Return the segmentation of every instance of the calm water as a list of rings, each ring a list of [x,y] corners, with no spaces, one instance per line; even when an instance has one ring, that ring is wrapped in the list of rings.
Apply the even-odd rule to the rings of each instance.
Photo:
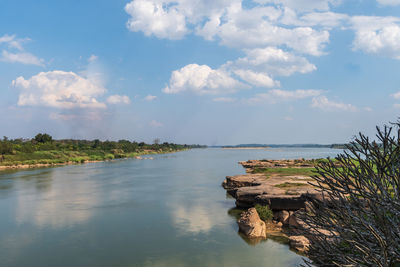
[[[237,162],[242,160],[253,159],[311,158],[335,156],[338,150],[323,149],[224,150],[220,149],[200,149],[165,155],[153,156],[154,160],[128,160],[13,172],[0,172],[0,266],[298,266],[302,261],[301,257],[290,251],[286,245],[269,240],[254,246],[248,244],[238,235],[235,217],[227,213],[234,205],[234,200],[227,197],[225,191],[220,185],[226,175],[242,174],[244,170]]]

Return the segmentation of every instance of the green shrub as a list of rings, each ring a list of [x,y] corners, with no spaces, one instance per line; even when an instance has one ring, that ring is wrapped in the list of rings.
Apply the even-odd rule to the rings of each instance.
[[[260,218],[265,221],[271,220],[273,217],[273,213],[271,209],[270,209],[268,205],[264,206],[257,204],[256,203],[255,208],[258,213]]]

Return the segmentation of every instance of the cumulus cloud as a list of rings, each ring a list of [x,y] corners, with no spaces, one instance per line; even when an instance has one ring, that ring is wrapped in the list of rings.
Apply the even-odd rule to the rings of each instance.
[[[253,71],[259,71],[267,74],[281,76],[289,76],[297,72],[302,73],[307,73],[316,70],[316,66],[310,63],[306,58],[292,54],[293,53],[286,52],[281,49],[273,47],[268,47],[264,48],[259,48],[255,49],[245,50],[246,56],[238,59],[235,61],[226,63],[224,67],[235,69],[249,69]]]
[[[394,17],[385,17],[363,16],[356,16],[351,19],[352,26],[356,32],[354,41],[353,42],[353,50],[360,50],[367,53],[378,54],[398,59],[400,59],[400,18]]]
[[[112,95],[107,98],[107,103],[112,104],[130,104],[131,102],[130,98],[128,96],[124,95]]]
[[[23,77],[19,77],[12,82],[13,86],[21,91],[19,96],[18,105],[21,106],[43,106],[66,109],[79,108],[106,108],[105,104],[97,100],[96,97],[104,94],[106,90],[100,85],[90,80],[71,72],[57,71],[42,72],[28,79]]]
[[[349,111],[353,112],[358,111],[358,108],[350,104],[346,104],[341,102],[337,102],[329,100],[326,96],[313,97],[311,106],[325,111]]]
[[[172,2],[165,1],[139,0],[135,0],[125,5],[125,10],[131,17],[127,24],[128,29],[135,32],[138,31],[142,31],[147,36],[153,35],[159,38],[177,39],[181,39],[187,32],[185,17]]]
[[[179,70],[173,71],[170,80],[169,85],[164,88],[162,92],[169,94],[174,94],[189,91],[199,95],[205,95],[209,94],[212,95],[224,93],[230,93],[234,92],[238,89],[247,87],[244,84],[230,76],[230,74],[221,69],[213,69],[206,65],[189,64]]]
[[[330,40],[330,29],[352,29],[355,33],[353,49],[375,54],[385,55],[400,60],[400,18],[392,17],[354,16],[333,12],[331,8],[341,4],[342,0],[253,0],[250,6],[243,0],[216,0],[212,1],[170,0],[133,0],[125,6],[125,10],[130,16],[127,25],[128,29],[135,32],[142,32],[147,36],[154,36],[158,38],[175,40],[184,38],[188,34],[195,34],[208,40],[217,42],[221,45],[239,50],[244,56],[227,62],[217,67],[212,68],[206,65],[189,64],[172,72],[169,83],[161,90],[165,93],[174,94],[184,92],[192,92],[199,95],[213,95],[234,93],[240,89],[256,87],[271,88],[280,87],[279,77],[292,75],[297,73],[306,74],[314,71],[318,68],[312,63],[310,58],[327,55],[326,47]],[[378,0],[379,4],[396,5],[398,0]],[[259,94],[256,98],[272,99],[271,93]]]
[[[257,95],[253,97],[248,100],[249,103],[254,103],[267,102],[272,104],[284,101],[303,99],[318,96],[323,92],[320,90],[295,90],[291,91],[287,90],[273,89],[274,90],[270,90],[266,93],[257,94]]]
[[[329,39],[329,32],[322,30],[317,30],[310,27],[284,27],[279,23],[279,19],[282,15],[282,8],[270,6],[263,6],[257,5],[251,8],[244,8],[239,0],[230,1],[222,0],[214,1],[164,0],[133,0],[125,6],[125,10],[131,17],[127,24],[128,28],[133,31],[141,31],[148,36],[154,35],[159,38],[180,39],[190,32],[194,31],[208,40],[218,37],[222,45],[239,48],[253,48],[265,46],[285,46],[302,53],[318,56],[324,54],[323,50]],[[320,1],[315,1],[314,6],[318,9]],[[313,6],[307,3],[301,6]]]
[[[280,86],[280,83],[277,81],[275,81],[267,74],[259,72],[255,72],[251,70],[247,70],[239,69],[240,70],[235,70],[234,73],[240,77],[243,80],[252,85],[259,87],[271,87]]]
[[[349,15],[329,11],[323,12],[312,12],[299,15],[296,11],[285,7],[281,21],[283,24],[290,25],[300,26],[317,27],[329,30],[347,23],[347,22],[350,17]]]
[[[158,96],[148,95],[144,98],[146,101],[152,101],[156,99],[157,97]]]

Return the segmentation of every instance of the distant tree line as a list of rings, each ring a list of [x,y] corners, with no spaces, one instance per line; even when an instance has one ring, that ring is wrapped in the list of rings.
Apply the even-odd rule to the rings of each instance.
[[[36,151],[49,151],[53,150],[66,151],[87,151],[91,150],[108,151],[113,151],[117,150],[125,153],[129,153],[148,150],[157,151],[166,151],[179,150],[193,148],[202,148],[206,146],[198,145],[177,144],[165,142],[161,143],[159,139],[155,139],[154,144],[147,144],[143,142],[139,142],[126,140],[112,141],[102,141],[98,139],[92,140],[77,140],[71,139],[55,140],[48,134],[44,133],[40,133],[31,139],[24,139],[20,138],[14,139],[10,139],[4,136],[2,140],[0,139],[0,156],[11,155],[17,153],[32,153]]]

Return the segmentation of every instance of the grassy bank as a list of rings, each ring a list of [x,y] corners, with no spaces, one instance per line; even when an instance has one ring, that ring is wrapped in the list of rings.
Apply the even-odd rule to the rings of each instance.
[[[311,176],[315,174],[315,168],[313,167],[286,167],[284,168],[256,168],[251,172],[256,173],[263,173],[267,175],[292,176],[296,175]]]
[[[89,140],[53,140],[51,136],[44,134],[38,134],[35,138],[26,140],[20,139],[9,140],[7,137],[0,141],[0,164],[1,170],[8,167],[29,166],[34,167],[34,166],[70,164],[110,160],[124,158],[131,158],[146,154],[154,154],[169,153],[194,148],[203,147],[198,145],[183,145],[168,143],[160,143],[156,139],[154,144],[147,144],[143,142],[132,142],[127,140],[111,141]]]

